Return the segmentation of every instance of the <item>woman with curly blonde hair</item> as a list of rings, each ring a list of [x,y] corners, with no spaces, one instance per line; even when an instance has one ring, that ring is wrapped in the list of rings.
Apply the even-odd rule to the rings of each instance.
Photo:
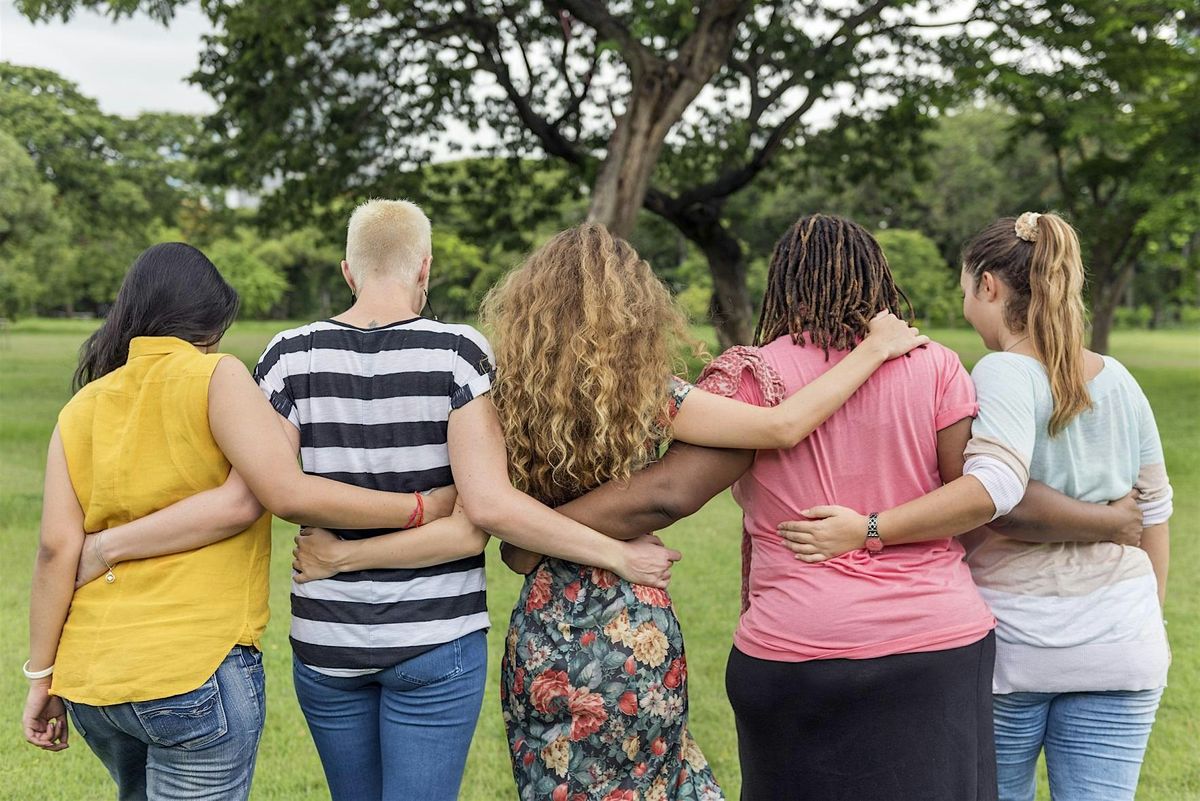
[[[655,458],[659,445],[671,438],[713,447],[778,448],[794,446],[838,409],[882,363],[928,341],[900,319],[885,313],[870,321],[870,332],[847,358],[775,408],[761,408],[703,392],[673,376],[682,346],[693,345],[685,316],[634,248],[597,224],[585,224],[558,234],[507,276],[485,299],[481,316],[495,343],[497,375],[493,395],[509,449],[513,485],[571,517],[591,514],[592,526],[615,537],[633,536],[619,520],[596,518],[596,503],[570,502],[605,483],[625,480]],[[516,781],[521,799],[717,799],[723,796],[704,757],[688,731],[685,654],[679,624],[666,591],[632,584],[588,565],[505,550],[506,562],[528,575],[512,616],[503,664],[501,696]]]

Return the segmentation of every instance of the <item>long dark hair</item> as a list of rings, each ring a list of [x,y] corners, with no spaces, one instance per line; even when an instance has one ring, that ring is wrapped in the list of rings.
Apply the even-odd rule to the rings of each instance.
[[[1035,352],[1045,367],[1050,383],[1054,403],[1048,426],[1049,435],[1055,436],[1077,416],[1092,405],[1085,378],[1083,347],[1086,314],[1082,294],[1086,278],[1077,233],[1062,217],[1052,213],[1035,215],[1027,213],[1020,218],[1007,217],[997,220],[974,237],[963,249],[963,265],[977,288],[984,272],[991,272],[1012,290],[1004,310],[1006,324],[1013,333],[1027,332]],[[1016,233],[1020,224],[1023,236]]]
[[[73,384],[76,390],[118,368],[127,361],[130,342],[136,336],[176,337],[198,346],[215,345],[235,319],[239,305],[238,294],[222,277],[214,265],[200,250],[183,243],[161,243],[150,247],[138,256],[126,275],[113,305],[104,323],[83,344]]]
[[[825,349],[850,350],[867,334],[869,320],[884,309],[901,316],[904,306],[912,316],[911,304],[895,282],[881,247],[866,229],[853,221],[833,215],[814,214],[800,218],[776,244],[769,268],[766,291],[755,337],[756,344],[766,344],[788,333],[797,345],[806,332],[813,345]]]

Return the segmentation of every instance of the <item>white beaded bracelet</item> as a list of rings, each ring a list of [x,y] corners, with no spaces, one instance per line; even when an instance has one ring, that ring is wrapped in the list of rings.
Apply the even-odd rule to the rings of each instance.
[[[53,674],[54,670],[54,665],[39,671],[29,671],[29,660],[26,660],[22,668],[22,671],[26,679],[32,680],[43,679]]]

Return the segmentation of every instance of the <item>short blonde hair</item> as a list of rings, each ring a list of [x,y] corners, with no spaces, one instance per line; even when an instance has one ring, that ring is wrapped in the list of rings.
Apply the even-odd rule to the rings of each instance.
[[[360,284],[370,275],[392,275],[415,281],[423,261],[431,254],[431,225],[429,219],[418,206],[408,201],[371,199],[357,207],[352,214],[348,225],[346,258],[352,277]]]

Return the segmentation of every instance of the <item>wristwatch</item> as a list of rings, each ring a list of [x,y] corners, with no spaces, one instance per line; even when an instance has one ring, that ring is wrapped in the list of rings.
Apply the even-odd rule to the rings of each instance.
[[[868,515],[867,533],[864,546],[867,551],[872,554],[880,552],[883,548],[883,544],[878,531],[878,513],[872,513]]]

